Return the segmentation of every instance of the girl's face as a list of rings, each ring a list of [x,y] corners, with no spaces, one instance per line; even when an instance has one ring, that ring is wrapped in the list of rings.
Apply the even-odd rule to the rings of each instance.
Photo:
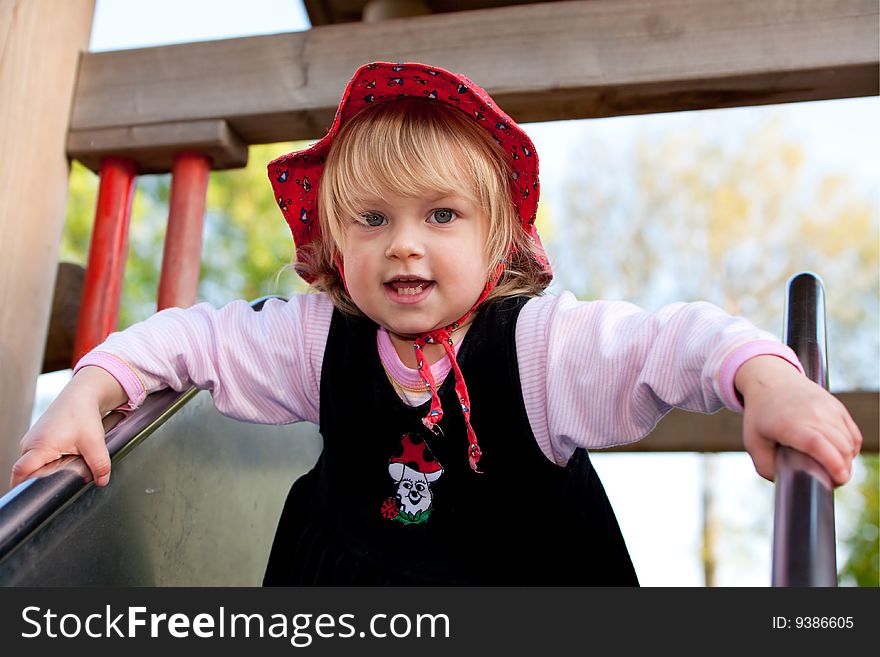
[[[484,246],[488,237],[489,221],[484,210],[468,197],[439,193],[432,197],[408,198],[391,193],[365,203],[360,217],[346,225],[344,246],[342,252],[347,288],[352,300],[363,313],[397,336],[409,337],[451,324],[467,312],[478,299],[486,284],[488,264]]]

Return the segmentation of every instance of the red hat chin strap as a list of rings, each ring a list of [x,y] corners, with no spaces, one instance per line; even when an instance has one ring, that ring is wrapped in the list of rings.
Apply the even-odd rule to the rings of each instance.
[[[456,360],[452,338],[445,330],[441,329],[426,338],[420,337],[416,339],[414,346],[420,374],[431,391],[431,406],[429,412],[422,421],[425,426],[436,434],[441,432],[438,426],[443,416],[443,411],[432,374],[429,366],[425,365],[422,350],[424,344],[438,343],[444,346],[454,374],[456,392],[460,403],[466,426],[468,443],[468,459],[471,469],[478,473],[482,473],[476,466],[482,454],[475,433],[470,421],[470,404],[468,391],[462,374]]]
[[[470,422],[471,408],[469,396],[465,381],[456,359],[451,333],[464,324],[467,319],[483,302],[495,287],[505,267],[505,262],[501,261],[497,265],[479,298],[467,313],[457,321],[443,328],[421,334],[413,341],[418,371],[421,377],[431,392],[431,405],[428,413],[422,420],[423,424],[434,433],[440,433],[439,424],[443,416],[443,411],[430,365],[425,363],[422,347],[427,344],[440,344],[444,347],[455,378],[455,388],[466,426],[468,443],[468,459],[470,467],[474,472],[481,473],[477,466],[482,454],[475,432]]]

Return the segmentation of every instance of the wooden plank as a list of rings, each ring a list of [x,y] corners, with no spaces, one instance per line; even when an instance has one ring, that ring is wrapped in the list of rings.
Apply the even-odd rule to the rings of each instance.
[[[742,440],[742,415],[727,410],[711,415],[685,412],[676,409],[666,416],[649,436],[639,442],[602,451],[639,452],[720,452],[743,451]],[[864,441],[862,453],[878,453],[880,446],[880,397],[876,391],[855,391],[835,394],[848,409],[862,432]]]
[[[139,174],[171,171],[174,155],[181,150],[193,150],[207,155],[212,159],[212,169],[225,169],[242,167],[247,164],[247,146],[229,127],[226,121],[218,119],[137,125],[70,132],[68,136],[67,149],[69,156],[79,160],[93,171],[97,171],[104,156],[113,154],[137,160]]]
[[[345,84],[356,67],[370,60],[424,61],[465,73],[485,87],[518,122],[540,121],[876,95],[878,91],[878,6],[874,0],[641,0],[580,0],[459,12],[392,20],[380,23],[328,25],[303,32],[122,51],[86,54],[82,59],[72,119],[72,138],[88,144],[90,132],[115,127],[221,119],[247,144],[320,137],[329,124]]]

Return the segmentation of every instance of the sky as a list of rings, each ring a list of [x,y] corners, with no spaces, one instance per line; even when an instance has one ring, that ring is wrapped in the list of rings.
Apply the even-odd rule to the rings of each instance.
[[[693,454],[593,454],[593,458],[617,514],[643,586],[701,586],[699,485],[703,474],[701,457]],[[300,1],[292,0],[97,0],[90,45],[92,52],[174,43],[304,30],[311,26]],[[876,158],[880,148],[880,131],[877,127],[878,98],[794,104],[769,108],[741,108],[703,113],[695,120],[725,125],[723,138],[731,138],[773,112],[783,117],[788,134],[808,146],[808,166],[845,168],[869,189],[880,190],[880,172]],[[727,533],[719,557],[718,584],[766,586],[770,580],[769,510],[772,506],[772,485],[757,476],[746,453],[712,457]],[[554,122],[526,126],[541,156],[542,184],[547,195],[573,162],[566,148],[573,130],[600,134],[606,142],[624,146],[634,138],[636,125],[659,131],[694,122],[696,113],[686,112],[645,117],[620,117],[580,122]],[[69,371],[40,377],[36,417],[69,375]],[[838,494],[838,508],[853,504]],[[838,511],[838,529],[849,520]]]

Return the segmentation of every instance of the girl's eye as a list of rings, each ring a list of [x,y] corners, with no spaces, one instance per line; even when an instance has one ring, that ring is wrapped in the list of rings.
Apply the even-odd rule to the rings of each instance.
[[[432,212],[432,217],[436,223],[445,224],[451,222],[455,216],[454,211],[449,209],[437,209]]]
[[[368,212],[361,214],[361,217],[366,224],[372,227],[376,227],[381,226],[385,222],[385,218],[382,214]]]

